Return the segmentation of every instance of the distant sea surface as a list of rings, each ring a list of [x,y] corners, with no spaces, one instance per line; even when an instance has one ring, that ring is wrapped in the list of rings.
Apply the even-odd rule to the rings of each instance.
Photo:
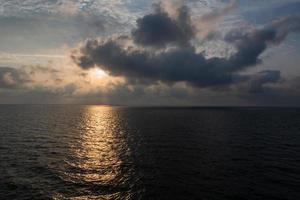
[[[300,200],[300,109],[284,108],[138,108],[91,106],[35,105],[0,105],[0,199],[103,199],[138,199],[191,200],[196,199],[210,200],[256,199],[266,200],[283,199]]]

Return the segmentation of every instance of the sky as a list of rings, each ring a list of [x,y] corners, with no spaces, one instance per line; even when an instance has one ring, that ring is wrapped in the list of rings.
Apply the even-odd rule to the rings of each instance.
[[[300,0],[124,0],[0,0],[0,104],[95,104],[137,106],[300,106]]]

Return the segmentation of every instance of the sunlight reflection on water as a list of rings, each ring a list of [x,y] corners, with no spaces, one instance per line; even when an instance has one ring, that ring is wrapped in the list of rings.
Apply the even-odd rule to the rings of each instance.
[[[76,183],[93,184],[96,188],[100,188],[99,192],[101,193],[101,187],[111,191],[112,194],[90,195],[85,195],[77,197],[73,197],[72,199],[116,199],[121,193],[113,187],[119,187],[127,182],[123,182],[122,177],[127,177],[121,169],[124,163],[120,157],[125,154],[129,156],[130,152],[123,134],[116,129],[120,127],[119,123],[118,114],[114,108],[103,106],[90,106],[85,108],[79,127],[80,133],[77,143],[71,144],[70,149],[73,155],[71,160],[66,161],[72,168],[78,170],[70,170],[69,172],[65,172],[64,179]],[[128,174],[128,176],[133,176],[133,174]],[[130,173],[134,172],[130,169]],[[122,194],[124,200],[124,193],[122,193]]]

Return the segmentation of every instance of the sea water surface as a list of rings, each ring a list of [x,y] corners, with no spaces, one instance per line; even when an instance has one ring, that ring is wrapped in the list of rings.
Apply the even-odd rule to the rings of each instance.
[[[237,199],[287,199],[296,200],[300,198],[300,109],[284,108],[135,108],[96,106],[31,105],[1,105],[0,110],[0,199],[140,199],[185,199],[189,200],[198,199],[216,200]]]

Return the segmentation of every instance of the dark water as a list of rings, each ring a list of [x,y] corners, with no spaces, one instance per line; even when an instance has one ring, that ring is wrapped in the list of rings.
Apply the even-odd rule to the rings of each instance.
[[[296,109],[212,108],[208,109],[200,108],[116,108],[96,106],[0,106],[0,133],[1,138],[0,153],[0,199],[170,199],[205,199],[209,200],[242,199],[300,199],[300,109]]]

